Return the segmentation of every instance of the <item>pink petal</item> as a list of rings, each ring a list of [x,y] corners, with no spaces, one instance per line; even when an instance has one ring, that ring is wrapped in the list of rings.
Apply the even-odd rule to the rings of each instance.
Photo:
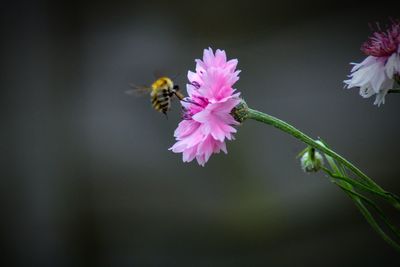
[[[241,101],[239,97],[240,93],[236,93],[232,86],[239,78],[239,71],[235,71],[238,61],[234,59],[227,61],[226,55],[225,51],[217,49],[214,54],[213,49],[209,48],[204,50],[202,60],[196,59],[196,72],[188,71],[189,84],[187,84],[187,90],[189,97],[181,102],[185,109],[185,120],[180,123],[174,133],[177,142],[169,149],[176,153],[182,153],[182,160],[187,163],[195,158],[200,166],[204,166],[213,153],[219,153],[221,150],[227,154],[225,139],[232,140],[234,139],[233,133],[236,133],[236,129],[232,126],[240,124],[230,114],[233,108]]]
[[[214,65],[217,66],[221,67],[225,65],[226,63],[226,56],[225,51],[218,49],[217,49],[215,54]]]

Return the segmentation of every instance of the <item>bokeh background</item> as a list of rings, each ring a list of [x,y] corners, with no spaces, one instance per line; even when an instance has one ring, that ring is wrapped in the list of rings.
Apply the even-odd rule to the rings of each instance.
[[[350,69],[350,62],[360,62],[364,57],[358,48],[371,32],[368,25],[380,20],[384,25],[396,10],[384,4],[372,5],[353,2],[343,6],[334,1],[211,1],[110,1],[78,1],[1,1],[1,148],[1,238],[4,266],[331,266],[397,266],[399,256],[369,226],[349,199],[320,173],[311,175],[302,172],[295,157],[304,146],[289,136],[273,128],[250,121],[239,127],[235,142],[228,142],[229,155],[214,155],[203,169],[195,163],[182,163],[181,156],[166,150],[174,143],[173,132],[180,119],[180,109],[176,101],[168,119],[151,109],[149,99],[126,96],[129,83],[150,84],[155,70],[173,76],[178,75],[175,82],[185,87],[187,70],[195,68],[194,59],[202,56],[203,49],[208,47],[225,49],[229,58],[238,58],[242,73],[236,86],[250,106],[286,120],[312,136],[321,136],[340,153],[352,161],[385,188],[400,194],[398,163],[400,95],[389,95],[385,105],[378,108],[372,105],[373,99],[362,99],[356,90],[343,90],[343,82]]]

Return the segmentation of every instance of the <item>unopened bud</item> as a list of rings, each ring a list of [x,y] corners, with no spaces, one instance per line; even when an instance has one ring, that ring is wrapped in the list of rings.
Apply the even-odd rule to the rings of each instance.
[[[308,172],[316,172],[321,169],[322,165],[323,167],[324,161],[322,155],[312,147],[308,147],[310,148],[306,149],[300,160],[303,171]]]

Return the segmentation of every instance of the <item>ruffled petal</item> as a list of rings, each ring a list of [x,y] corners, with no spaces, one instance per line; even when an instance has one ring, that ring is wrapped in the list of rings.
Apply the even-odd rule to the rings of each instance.
[[[394,81],[392,76],[396,73],[398,61],[398,55],[393,53],[388,59],[384,58],[380,58],[372,56],[368,56],[364,61],[358,64],[352,69],[352,73],[349,75],[350,79],[344,81],[345,87],[350,88],[357,87],[361,88],[359,92],[362,97],[366,98],[370,97],[376,93],[376,97],[374,104],[379,106],[385,102],[385,96],[390,88],[392,88]]]
[[[235,70],[238,62],[237,59],[227,60],[225,51],[217,49],[214,54],[213,49],[209,48],[203,51],[203,59],[196,60],[196,72],[188,71],[188,79],[187,90],[189,97],[181,101],[183,108],[184,106],[186,120],[180,122],[174,134],[177,142],[169,149],[176,153],[182,153],[182,161],[189,162],[196,158],[199,165],[203,166],[209,159],[213,153],[219,153],[221,150],[227,153],[225,140],[233,140],[236,130],[233,126],[239,124],[230,113],[235,106],[240,103],[239,93],[235,93],[235,91],[232,87],[239,78],[239,71]]]

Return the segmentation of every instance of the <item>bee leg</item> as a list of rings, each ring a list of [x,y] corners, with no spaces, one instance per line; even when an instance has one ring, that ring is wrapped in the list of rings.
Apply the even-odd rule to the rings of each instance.
[[[196,106],[201,106],[199,104],[194,101],[193,101],[188,97],[184,97],[181,101],[191,104],[198,105]]]
[[[163,111],[163,113],[165,116],[168,121],[168,115],[166,111]]]
[[[169,93],[164,96],[173,97],[175,93],[175,92],[171,90],[172,91],[168,92]]]
[[[184,95],[178,91],[174,91],[175,96],[181,101],[185,99]]]

